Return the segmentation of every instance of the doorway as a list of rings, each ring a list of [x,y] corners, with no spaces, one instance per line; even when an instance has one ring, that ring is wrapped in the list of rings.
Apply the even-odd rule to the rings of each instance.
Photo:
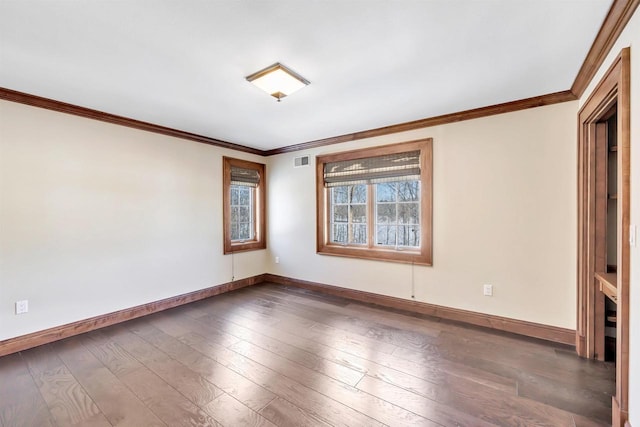
[[[609,358],[616,363],[616,391],[612,399],[612,426],[622,427],[628,417],[629,315],[629,241],[630,187],[630,70],[629,47],[621,52],[579,112],[578,165],[578,283],[576,348],[579,356],[601,360]]]

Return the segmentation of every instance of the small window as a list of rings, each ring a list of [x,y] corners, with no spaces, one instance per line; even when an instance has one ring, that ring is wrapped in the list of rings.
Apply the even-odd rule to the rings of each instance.
[[[224,233],[224,253],[262,249],[266,249],[265,230],[265,166],[261,164],[227,157],[223,157],[223,211]]]
[[[317,194],[318,220],[317,251],[321,254],[344,256],[431,265],[432,169],[432,139],[326,155],[317,157]]]

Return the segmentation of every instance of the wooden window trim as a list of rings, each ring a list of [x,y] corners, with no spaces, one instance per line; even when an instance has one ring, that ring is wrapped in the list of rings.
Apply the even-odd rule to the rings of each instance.
[[[227,157],[223,157],[223,224],[224,254],[256,250],[266,249],[266,183],[265,174],[266,168],[264,164]],[[230,207],[231,201],[231,167],[236,167],[257,170],[260,176],[260,180],[255,192],[255,235],[254,239],[241,242],[232,242],[231,237],[231,211]]]
[[[316,198],[317,254],[395,262],[410,263],[422,265],[432,265],[432,196],[433,142],[432,138],[363,149],[353,150],[318,156],[316,158]],[[329,228],[328,224],[329,214],[328,192],[324,185],[324,167],[326,163],[392,154],[400,152],[414,151],[420,150],[421,175],[421,214],[420,235],[421,247],[417,250],[404,249],[400,250],[385,248],[346,246],[329,243]],[[373,219],[373,201],[369,192],[369,207],[370,223]],[[369,240],[373,237],[370,225],[369,230]]]

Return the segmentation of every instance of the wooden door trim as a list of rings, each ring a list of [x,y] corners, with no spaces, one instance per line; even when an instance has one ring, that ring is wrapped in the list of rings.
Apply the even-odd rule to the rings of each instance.
[[[578,115],[578,282],[576,348],[579,355],[591,358],[595,356],[594,327],[598,295],[594,291],[595,287],[596,251],[596,193],[595,184],[596,163],[595,124],[605,116],[613,104],[617,105],[618,117],[617,126],[618,144],[618,202],[617,257],[618,261],[617,280],[618,297],[616,365],[616,393],[612,400],[612,419],[614,427],[622,427],[628,417],[629,324],[629,251],[630,177],[630,48],[625,48],[621,52],[585,103]]]

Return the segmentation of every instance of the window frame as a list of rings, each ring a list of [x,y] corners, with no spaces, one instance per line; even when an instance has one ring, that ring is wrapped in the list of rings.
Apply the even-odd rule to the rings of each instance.
[[[433,203],[432,199],[433,185],[433,138],[426,138],[412,141],[316,156],[316,223],[317,227],[316,244],[318,254],[423,265],[432,266],[432,215]],[[420,247],[415,250],[409,247],[400,247],[396,248],[385,246],[377,247],[373,238],[369,238],[366,246],[353,244],[338,244],[330,242],[331,228],[331,217],[330,188],[326,187],[324,181],[324,168],[327,163],[381,156],[420,150]],[[373,184],[366,184],[368,193],[367,202],[367,210],[368,214],[367,227],[370,237],[375,226],[375,205]]]
[[[223,156],[223,254],[247,251],[266,249],[266,174],[265,176],[266,167],[264,164]],[[231,241],[231,173],[232,167],[256,170],[260,178],[257,186],[254,188],[253,213],[254,238],[249,240],[239,241]]]

